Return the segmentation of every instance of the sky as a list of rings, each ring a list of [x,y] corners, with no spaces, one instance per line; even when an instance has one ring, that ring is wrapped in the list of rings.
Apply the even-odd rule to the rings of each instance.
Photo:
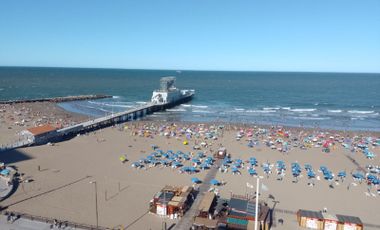
[[[34,0],[0,1],[0,66],[28,66],[151,69],[200,70],[278,71],[357,72],[369,72],[380,73],[380,0],[194,0],[111,0],[98,1],[94,0]]]

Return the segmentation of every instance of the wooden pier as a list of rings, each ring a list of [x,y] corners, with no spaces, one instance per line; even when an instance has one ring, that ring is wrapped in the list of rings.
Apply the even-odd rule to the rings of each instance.
[[[9,104],[24,103],[43,102],[52,102],[56,103],[74,101],[87,100],[91,100],[109,98],[113,98],[111,97],[113,96],[100,94],[101,95],[85,95],[73,96],[59,97],[47,98],[27,99],[14,100],[0,101],[0,104]]]

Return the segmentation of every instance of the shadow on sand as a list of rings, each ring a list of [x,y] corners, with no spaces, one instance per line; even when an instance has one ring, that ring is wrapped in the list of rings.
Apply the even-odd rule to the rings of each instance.
[[[22,149],[12,149],[14,150],[9,150],[1,152],[0,153],[0,162],[2,162],[6,164],[6,165],[10,165],[19,162],[32,159],[32,157],[22,152]]]

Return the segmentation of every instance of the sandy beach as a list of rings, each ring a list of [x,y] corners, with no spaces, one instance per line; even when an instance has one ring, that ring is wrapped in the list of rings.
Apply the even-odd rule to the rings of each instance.
[[[331,213],[358,216],[364,223],[379,225],[380,213],[376,188],[372,188],[369,194],[365,183],[354,182],[350,173],[358,170],[358,165],[364,168],[368,165],[379,165],[379,158],[369,160],[360,152],[353,152],[344,148],[337,141],[329,153],[323,153],[321,147],[312,147],[305,150],[298,148],[292,148],[285,153],[268,147],[263,143],[267,135],[256,136],[258,144],[251,148],[247,146],[247,137],[236,140],[236,132],[245,127],[226,126],[218,131],[218,138],[208,139],[202,135],[188,139],[189,145],[182,145],[185,137],[178,132],[174,135],[167,134],[158,128],[166,125],[166,130],[175,130],[181,128],[190,128],[195,130],[200,125],[180,124],[174,125],[159,123],[134,122],[117,127],[111,127],[50,146],[35,146],[2,153],[0,159],[7,164],[14,165],[24,177],[33,179],[32,183],[22,183],[14,195],[2,202],[2,205],[10,205],[9,210],[82,223],[95,225],[95,193],[92,181],[97,182],[99,209],[99,225],[106,227],[122,226],[131,229],[160,229],[164,220],[169,226],[177,221],[160,218],[147,212],[149,203],[155,193],[165,185],[191,185],[191,178],[195,176],[203,180],[208,170],[192,175],[180,174],[178,169],[167,167],[160,167],[136,169],[130,165],[153,152],[151,145],[156,145],[164,152],[168,150],[197,153],[192,147],[206,141],[207,146],[200,150],[208,155],[222,145],[227,148],[233,159],[241,159],[246,162],[250,157],[256,157],[258,161],[257,172],[265,189],[261,191],[261,199],[276,209],[296,212],[299,209],[321,210],[325,208]],[[226,173],[218,172],[216,179],[225,182],[225,185],[216,187],[222,198],[229,198],[232,193],[241,195],[253,193],[252,189],[246,187],[247,182],[254,185],[257,179],[249,175],[245,166],[240,169],[241,175],[233,175],[230,171]],[[289,165],[296,161],[303,167],[305,163],[310,163],[321,180],[315,180],[315,186],[309,186],[304,169],[298,182],[294,184]],[[287,170],[283,181],[276,180],[275,171],[267,179],[260,164],[267,162],[274,164],[279,160],[284,160]],[[331,182],[324,180],[322,173],[317,171],[322,164],[335,174],[342,170],[347,171],[347,177],[344,182],[333,182],[334,188],[329,187]],[[296,215],[276,213],[275,218],[281,218],[286,221],[278,229],[297,229]],[[314,130],[293,130],[292,135],[305,136],[318,131]],[[118,158],[125,153],[129,161],[123,164]],[[370,151],[379,156],[380,147],[371,147]],[[204,125],[203,128],[218,130],[217,126]],[[356,133],[345,133],[352,138]],[[347,156],[356,160],[355,165]],[[192,165],[190,160],[184,165]]]
[[[83,121],[89,118],[80,114],[72,113],[68,112],[61,108],[57,104],[50,102],[35,102],[35,103],[5,104],[0,105],[0,133],[3,135],[0,135],[0,145],[7,145],[11,143],[20,139],[19,132],[23,130],[44,124],[51,124],[55,126],[60,126],[64,127],[78,122]]]

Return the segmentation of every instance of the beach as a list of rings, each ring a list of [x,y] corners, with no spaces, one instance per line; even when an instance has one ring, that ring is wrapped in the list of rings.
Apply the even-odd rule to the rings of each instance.
[[[167,222],[168,226],[177,222],[148,213],[149,202],[158,191],[166,185],[192,185],[191,178],[195,176],[202,180],[205,176],[208,169],[195,174],[179,173],[180,170],[161,166],[151,168],[147,166],[141,169],[132,168],[132,164],[154,152],[151,146],[155,145],[164,152],[169,150],[196,153],[202,150],[208,157],[221,146],[226,147],[232,158],[246,161],[251,157],[257,158],[258,164],[256,168],[263,187],[260,199],[276,210],[275,215],[276,220],[280,218],[285,220],[283,226],[278,226],[279,229],[298,229],[295,213],[299,209],[322,210],[326,208],[330,213],[357,216],[366,224],[379,225],[378,195],[374,186],[369,193],[364,182],[360,183],[354,180],[350,174],[357,171],[359,166],[364,168],[368,165],[379,165],[379,158],[367,159],[360,151],[352,152],[336,140],[328,153],[322,151],[322,147],[308,147],[304,150],[294,146],[284,153],[266,146],[265,141],[272,133],[276,138],[280,129],[283,134],[290,133],[292,137],[305,137],[324,133],[325,140],[331,136],[348,137],[361,136],[359,132],[329,133],[311,129],[295,129],[291,131],[280,127],[269,127],[265,128],[250,126],[186,123],[145,122],[141,121],[108,128],[84,135],[78,136],[68,141],[57,143],[53,146],[47,145],[24,148],[2,153],[0,159],[7,164],[15,166],[24,178],[34,179],[29,183],[21,183],[15,194],[3,201],[2,205],[9,205],[8,210],[81,223],[96,225],[95,202],[95,186],[89,183],[96,181],[98,197],[99,215],[99,225],[106,227],[122,226],[131,229],[161,229],[162,223]],[[255,185],[257,179],[249,175],[246,168],[247,163],[239,170],[242,175],[233,175],[230,170],[226,173],[217,172],[216,179],[226,184],[215,187],[222,198],[230,199],[231,193],[240,195],[251,194],[253,189],[247,187],[247,183]],[[307,163],[312,165],[320,180],[315,179],[315,186],[310,186],[304,169],[296,184],[290,172],[290,163],[298,162],[302,167]],[[267,162],[275,165],[278,160],[284,160],[287,169],[283,181],[278,181],[274,172],[267,178],[260,165]],[[325,166],[335,174],[342,170],[347,171],[347,178],[343,181],[326,181],[318,170],[321,165]],[[257,143],[252,147],[246,146],[251,138],[246,136],[248,132],[259,133],[260,130],[267,130],[266,134],[260,134],[252,137]],[[370,146],[370,151],[379,156],[380,148]],[[189,139],[182,131],[192,129],[194,133]],[[193,149],[194,145],[201,145],[202,141],[208,145],[198,150]],[[129,162],[123,163],[118,158],[125,154]],[[213,132],[213,138],[205,138],[206,130]],[[241,138],[236,138],[237,132],[244,132]],[[370,133],[374,137],[379,137],[379,133]],[[192,165],[190,161],[183,164],[187,166]],[[184,140],[188,141],[187,145],[182,144]]]
[[[8,145],[18,140],[21,138],[20,133],[23,130],[48,123],[58,127],[65,127],[89,119],[88,117],[80,114],[69,112],[59,107],[56,103],[48,102],[37,102],[33,103],[4,104],[0,104],[0,131],[2,135],[0,135],[0,145]]]

